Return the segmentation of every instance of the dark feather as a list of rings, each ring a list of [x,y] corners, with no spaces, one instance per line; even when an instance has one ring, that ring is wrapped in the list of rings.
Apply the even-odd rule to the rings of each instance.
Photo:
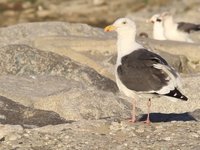
[[[173,97],[186,101],[189,99],[180,92],[180,91],[175,88],[175,89],[164,95],[168,96]]]
[[[182,31],[189,33],[192,31],[199,31],[200,29],[200,25],[199,24],[195,24],[183,22],[179,22],[178,25],[178,27],[177,28]]]
[[[168,65],[168,63],[160,56],[156,54],[145,49],[139,49],[123,57],[122,56],[121,64],[122,65],[118,66],[117,71],[119,77],[123,84],[129,89],[136,91],[141,91],[146,92],[154,90],[155,91],[160,90],[162,87],[167,85],[169,81],[167,79],[168,75],[166,73],[159,69],[154,68],[153,65],[155,64],[159,64]]]

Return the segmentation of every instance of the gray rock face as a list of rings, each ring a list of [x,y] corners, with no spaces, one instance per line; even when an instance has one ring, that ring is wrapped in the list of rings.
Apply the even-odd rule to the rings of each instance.
[[[0,28],[0,45],[2,46],[10,44],[27,44],[31,45],[34,40],[38,37],[47,36],[61,36],[89,37],[105,37],[106,34],[97,28],[84,24],[76,24],[64,22],[38,22],[36,23],[27,23],[15,25],[3,28]]]
[[[55,111],[67,120],[94,119],[111,117],[118,118],[129,118],[130,114],[131,104],[125,100],[113,94],[116,94],[118,90],[114,82],[102,76],[92,69],[73,61],[67,57],[63,57],[53,53],[41,51],[24,45],[11,45],[0,48],[1,66],[1,73],[5,75],[0,76],[0,94],[19,102],[24,105],[34,107],[39,109]]]
[[[96,86],[99,89],[106,90],[116,92],[117,90],[116,84],[112,81],[98,74],[97,72],[90,68],[75,62],[70,59],[50,52],[46,52],[24,45],[11,45],[0,48],[0,61],[1,59],[0,70],[1,74],[25,75],[52,75],[63,76],[68,79],[73,79],[80,82],[84,83],[84,84]]]
[[[55,111],[67,120],[93,119],[108,118],[116,118],[120,119],[125,118],[129,118],[130,116],[131,104],[124,99],[118,97],[111,92],[98,89],[91,85],[86,85],[76,81],[72,79],[68,80],[62,77],[56,76],[34,76],[34,78],[23,76],[24,77],[14,76],[0,76],[0,94],[13,99],[18,102],[24,105],[33,107],[38,109]]]

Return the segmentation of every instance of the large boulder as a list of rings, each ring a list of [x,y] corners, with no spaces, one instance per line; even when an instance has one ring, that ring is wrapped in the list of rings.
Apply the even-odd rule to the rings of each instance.
[[[131,104],[125,99],[119,97],[110,90],[106,89],[99,89],[91,84],[89,85],[85,84],[80,81],[75,81],[75,79],[70,79],[70,80],[60,76],[46,76],[48,75],[38,76],[36,75],[31,77],[29,76],[14,76],[8,75],[6,76],[0,76],[0,94],[13,99],[21,104],[31,107],[43,110],[47,110],[56,112],[67,120],[95,119],[106,118],[116,118],[120,119],[125,118],[129,118],[131,110]],[[78,76],[73,78],[79,78]]]
[[[0,74],[27,75],[31,76],[38,75],[54,75],[63,76],[67,78],[68,79],[73,79],[87,85],[92,85],[98,88],[103,90],[114,91],[116,92],[117,90],[116,84],[112,81],[106,78],[99,74],[94,70],[86,66],[81,64],[74,61],[69,58],[61,56],[57,54],[50,52],[46,52],[24,45],[7,45],[9,46],[1,47],[0,50],[0,57],[1,61],[0,66]]]
[[[107,118],[107,117],[126,118],[130,117],[131,104],[124,99],[118,97],[116,94],[118,90],[115,83],[111,80],[102,76],[92,69],[76,62],[66,57],[60,56],[51,52],[45,52],[23,45],[10,45],[0,49],[1,67],[1,74],[3,74],[0,78],[0,94],[27,106],[45,110],[49,110],[57,112],[63,117],[68,120],[90,119]]]

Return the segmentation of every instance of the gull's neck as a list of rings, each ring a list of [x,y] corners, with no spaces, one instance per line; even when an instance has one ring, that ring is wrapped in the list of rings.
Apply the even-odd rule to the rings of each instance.
[[[166,40],[165,35],[164,37],[164,33],[163,22],[158,22],[156,21],[153,26],[153,35],[154,39],[161,40]]]
[[[172,16],[169,17],[164,20],[164,28],[168,30],[170,30],[176,27],[176,23],[174,21]]]
[[[123,34],[118,33],[117,48],[118,52],[117,63],[118,64],[122,62],[120,61],[122,57],[129,54],[135,50],[140,49],[138,48],[143,48],[140,44],[135,41],[135,32],[130,32],[126,34],[122,33]]]

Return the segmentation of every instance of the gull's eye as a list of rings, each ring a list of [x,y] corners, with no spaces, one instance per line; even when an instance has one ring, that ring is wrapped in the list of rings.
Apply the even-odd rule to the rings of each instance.
[[[123,20],[122,24],[126,24],[128,22],[124,21]]]
[[[162,20],[158,18],[157,17],[156,21],[161,22]]]

